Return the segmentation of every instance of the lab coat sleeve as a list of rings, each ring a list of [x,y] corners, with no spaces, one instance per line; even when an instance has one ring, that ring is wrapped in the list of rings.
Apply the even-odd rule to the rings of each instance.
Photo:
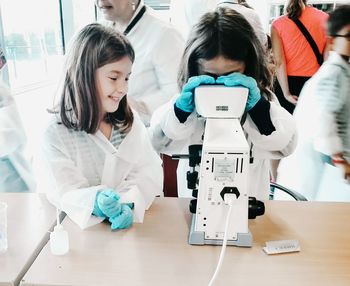
[[[294,150],[296,146],[297,138],[296,126],[293,117],[283,108],[274,102],[270,102],[270,114],[272,123],[276,129],[269,135],[261,135],[252,119],[248,116],[244,126],[243,126],[248,135],[248,139],[252,142],[253,145],[254,157],[265,159],[278,159],[290,155]]]
[[[157,151],[163,153],[176,153],[181,152],[191,136],[195,131],[197,126],[197,117],[195,111],[190,115],[184,123],[181,123],[176,116],[174,110],[174,103],[177,97],[177,94],[172,100],[157,109],[154,113],[152,117],[150,126],[149,131],[151,138],[152,144]]]
[[[138,161],[129,173],[126,178],[118,188],[122,194],[124,190],[130,190],[138,197],[140,193],[142,198],[136,198],[136,201],[131,201],[135,203],[135,222],[142,222],[144,210],[148,210],[156,196],[162,196],[163,180],[163,172],[160,158],[153,149],[149,140],[147,136],[147,140],[139,143],[142,144],[142,154],[139,158]],[[141,206],[138,205],[137,201],[141,202]],[[136,187],[136,191],[131,189]]]
[[[141,194],[144,202],[144,207],[143,211],[148,209],[156,196],[162,195],[163,181],[163,173],[161,160],[160,158],[153,148],[146,129],[142,122],[135,116],[134,124],[133,128],[134,128],[133,132],[136,136],[127,138],[124,140],[130,140],[130,142],[126,141],[123,144],[119,149],[122,157],[124,157],[125,163],[128,159],[133,161],[128,163],[131,168],[122,184],[118,186],[118,189],[128,189],[129,187],[136,186],[137,192]],[[134,148],[133,152],[137,153],[136,157],[127,156],[127,151],[123,148]],[[138,140],[135,146],[134,140]],[[138,206],[135,204],[135,211]],[[142,221],[143,218],[138,220]]]
[[[48,177],[39,179],[44,180],[46,184],[41,185],[46,188],[47,196],[50,202],[63,211],[76,223],[82,228],[86,228],[103,220],[92,215],[96,195],[97,191],[107,187],[102,185],[90,187],[88,181],[72,160],[60,135],[55,128],[50,128],[45,133],[42,144],[42,153],[39,160],[43,161],[43,168],[40,170]]]
[[[144,105],[147,111],[151,114],[161,105],[169,101],[174,94],[178,92],[177,83],[177,75],[180,62],[184,47],[184,41],[180,34],[174,29],[169,27],[163,31],[158,39],[158,43],[155,45],[156,49],[154,49],[151,55],[156,78],[158,83],[156,88],[149,91],[145,90],[145,92],[140,99],[140,104]]]
[[[344,76],[344,72],[341,71],[342,67],[335,65],[327,65],[328,73],[321,73],[315,86],[314,94],[319,110],[316,114],[318,123],[315,127],[316,131],[315,133],[314,146],[316,150],[322,153],[330,155],[343,152],[344,150],[340,134],[344,131],[337,121],[337,114],[342,117],[345,114],[349,114],[349,111],[343,109],[348,95],[341,91],[341,83],[349,80]]]
[[[17,150],[21,146],[26,142],[25,132],[24,132],[20,117],[16,107],[15,102],[9,95],[4,95],[5,89],[0,87],[0,101],[2,102],[0,108],[0,157],[9,155]]]

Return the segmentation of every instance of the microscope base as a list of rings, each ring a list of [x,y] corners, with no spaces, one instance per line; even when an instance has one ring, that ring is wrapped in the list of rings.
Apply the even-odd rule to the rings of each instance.
[[[192,216],[192,220],[190,232],[189,237],[189,244],[194,245],[222,245],[223,240],[209,239],[205,239],[205,235],[204,232],[200,231],[195,231],[194,229],[196,217],[194,213]],[[249,231],[248,233],[238,233],[237,236],[237,240],[227,240],[227,245],[243,247],[251,247],[252,245],[252,235]]]

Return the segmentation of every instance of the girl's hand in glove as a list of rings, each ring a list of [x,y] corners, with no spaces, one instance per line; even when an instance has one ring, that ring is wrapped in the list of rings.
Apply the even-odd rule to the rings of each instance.
[[[94,214],[100,217],[114,217],[121,213],[121,205],[119,202],[120,196],[111,189],[104,189],[104,190],[97,192],[95,202],[93,213]]]
[[[109,220],[111,224],[111,228],[112,230],[121,229],[125,229],[131,227],[133,223],[133,213],[131,209],[128,205],[129,204],[122,204],[121,206],[121,210],[120,214],[114,217],[110,217]]]
[[[252,109],[260,99],[261,97],[260,91],[257,85],[257,81],[253,78],[237,72],[224,76],[221,76],[217,78],[216,83],[219,84],[224,84],[225,86],[232,87],[245,87],[249,89],[248,97],[246,105],[246,111],[248,111]]]
[[[193,112],[195,108],[194,97],[194,89],[201,85],[204,85],[215,84],[215,80],[213,77],[206,75],[201,75],[199,76],[195,76],[191,77],[188,81],[183,87],[180,95],[177,99],[175,104],[177,105],[175,106],[185,112]]]

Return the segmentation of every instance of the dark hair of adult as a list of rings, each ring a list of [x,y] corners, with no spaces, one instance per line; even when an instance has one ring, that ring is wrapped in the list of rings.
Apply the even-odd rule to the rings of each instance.
[[[337,34],[343,27],[350,24],[350,5],[342,5],[340,6],[339,6],[333,11],[329,13],[329,16],[327,24],[327,29],[328,35],[333,36]]]
[[[127,39],[116,31],[111,28],[102,26],[101,24],[95,23],[86,26],[77,34],[73,41],[66,58],[66,67],[60,104],[60,116],[63,124],[68,128],[94,134],[98,129],[101,113],[101,103],[97,94],[96,77],[96,70],[105,65],[119,60],[126,56],[133,62],[135,57],[133,48]],[[126,132],[131,128],[133,121],[133,114],[127,102],[127,97],[124,96],[115,112],[107,114],[104,119],[106,122],[110,123],[119,128],[122,132]]]
[[[245,63],[245,69],[244,74],[254,78],[257,82],[259,88],[270,98],[270,91],[272,84],[272,75],[267,64],[265,52],[253,29],[246,19],[241,14],[230,8],[219,7],[215,11],[204,14],[196,25],[192,29],[189,35],[180,66],[178,78],[178,85],[180,90],[190,77],[199,75],[200,69],[200,60],[211,60],[218,56],[222,56],[227,59],[237,61],[241,61]]]
[[[286,9],[285,10],[287,14],[290,18],[298,18],[301,16],[302,12],[304,6],[307,5],[307,0],[290,0],[287,5]]]

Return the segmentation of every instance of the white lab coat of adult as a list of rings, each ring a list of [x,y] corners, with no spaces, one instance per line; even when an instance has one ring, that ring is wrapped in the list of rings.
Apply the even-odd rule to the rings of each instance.
[[[134,121],[132,127],[117,149],[111,143],[99,130],[94,134],[89,134],[83,131],[76,131],[66,128],[63,124],[59,124],[55,117],[45,132],[43,139],[43,153],[41,158],[45,160],[48,173],[48,198],[52,203],[65,212],[75,222],[82,228],[101,222],[101,219],[91,215],[94,206],[96,193],[106,187],[115,189],[121,196],[121,202],[134,202],[134,222],[142,222],[144,213],[150,206],[156,196],[161,195],[163,179],[160,159],[153,149],[145,127],[134,111]]]
[[[218,7],[227,7],[234,10],[239,13],[243,15],[253,28],[259,40],[263,46],[263,47],[267,48],[267,36],[265,31],[264,31],[262,23],[259,15],[254,9],[250,8],[247,7],[241,4],[238,4],[238,2],[233,0],[231,1],[223,0],[219,0],[218,3]]]
[[[255,124],[248,114],[243,126],[249,146],[251,146],[253,161],[249,167],[249,185],[248,194],[262,200],[267,200],[269,192],[269,165],[270,159],[278,159],[287,156],[293,152],[296,144],[296,130],[294,121],[291,115],[276,102],[276,97],[272,103],[271,101],[270,112],[271,120],[276,130],[267,136],[260,134]],[[172,101],[157,110],[152,118],[150,130],[153,144],[159,152],[168,152],[173,153],[188,154],[188,146],[194,144],[203,144],[202,137],[204,131],[205,119],[201,117],[195,112],[190,115],[184,123],[180,123],[174,112],[174,104],[176,97]],[[181,160],[177,171],[178,181],[178,193],[180,197],[191,197],[191,191],[187,189],[185,175],[189,169],[188,164],[188,160]]]
[[[131,43],[135,51],[135,58],[129,82],[128,98],[137,102],[133,106],[138,112],[145,125],[148,126],[151,116],[155,109],[170,100],[173,95],[178,92],[177,83],[177,75],[180,62],[184,47],[184,40],[179,32],[173,27],[157,16],[155,11],[150,7],[146,5],[146,11],[141,18],[126,36]],[[142,0],[130,21],[130,23],[139,12],[144,5]],[[112,26],[112,23],[107,24]]]
[[[27,191],[34,191],[36,186],[32,171],[32,169],[28,159],[25,154],[25,150],[26,138],[23,126],[14,100],[10,94],[9,90],[5,86],[0,83],[0,157],[7,157],[19,175],[27,186]],[[10,190],[6,189],[1,191],[19,191],[17,190]]]
[[[185,2],[185,9],[186,17],[190,27],[197,23],[202,15],[203,15],[207,12],[212,12],[218,7],[227,7],[234,10],[239,13],[243,15],[253,28],[257,36],[263,47],[267,48],[267,36],[265,32],[259,15],[254,9],[250,8],[238,3],[238,1],[216,0],[190,0]]]

